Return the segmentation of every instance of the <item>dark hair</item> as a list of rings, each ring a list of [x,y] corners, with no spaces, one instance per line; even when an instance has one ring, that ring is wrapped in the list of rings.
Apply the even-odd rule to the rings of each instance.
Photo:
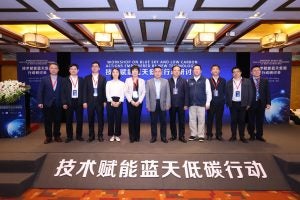
[[[49,68],[50,66],[51,65],[56,65],[59,69],[59,67],[58,63],[53,61],[49,61],[47,64]]]
[[[214,64],[211,66],[211,70],[213,67],[217,67],[220,71],[220,66],[216,64]]]
[[[259,65],[255,65],[251,67],[251,71],[255,68],[259,68],[260,70],[260,66]]]
[[[91,65],[96,64],[100,67],[100,63],[97,61],[93,61]]]
[[[140,70],[139,66],[135,65],[133,65],[130,69],[131,74],[133,70],[136,69],[137,69],[139,73],[140,71]]]
[[[162,67],[157,65],[158,66],[156,66],[152,69],[155,70],[157,68],[161,69],[162,71]]]
[[[115,70],[117,70],[119,73],[118,79],[120,79],[121,76],[120,69],[116,67],[114,67],[113,69],[112,67],[111,74],[111,79],[113,79],[112,72]]]
[[[70,64],[69,67],[69,69],[74,66],[77,68],[78,71],[79,67],[78,64]]]
[[[181,72],[181,67],[178,65],[174,65],[172,68],[172,72],[175,67],[179,67],[179,68]]]
[[[241,69],[239,67],[235,66],[234,66],[231,71],[232,71],[232,74],[234,70],[237,69],[241,71]]]
[[[199,66],[201,71],[202,69],[202,68],[200,64],[195,64],[192,69],[194,70],[195,67]]]

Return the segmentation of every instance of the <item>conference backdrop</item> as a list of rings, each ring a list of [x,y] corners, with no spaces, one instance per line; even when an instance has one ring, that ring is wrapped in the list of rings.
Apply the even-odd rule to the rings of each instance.
[[[232,77],[231,72],[231,67],[242,64],[237,63],[239,53],[189,53],[185,52],[167,53],[150,53],[114,52],[92,53],[81,53],[66,53],[62,56],[58,56],[62,53],[17,53],[18,69],[18,79],[32,86],[31,93],[31,115],[32,121],[41,121],[42,117],[41,113],[37,108],[36,95],[40,78],[48,74],[47,61],[57,61],[60,66],[60,74],[66,77],[68,70],[68,64],[75,63],[79,65],[79,75],[83,77],[91,73],[91,63],[94,61],[99,61],[101,66],[100,73],[110,80],[111,69],[114,67],[120,68],[121,76],[121,80],[123,81],[130,76],[130,66],[135,65],[141,66],[140,77],[146,80],[153,78],[153,67],[157,65],[161,66],[163,70],[163,78],[171,78],[171,69],[173,65],[178,65],[182,67],[182,76],[189,79],[192,75],[192,65],[199,64],[202,66],[203,76],[207,77],[211,76],[210,71],[211,65],[218,64],[221,68],[221,76],[228,80]],[[241,67],[244,75],[249,74],[250,68],[250,64],[260,64],[263,68],[263,77],[267,77],[270,81],[270,85],[272,89],[272,103],[277,106],[272,107],[271,118],[266,111],[267,123],[283,123],[287,122],[288,116],[287,109],[289,109],[290,85],[291,54],[287,53],[275,53],[271,54],[261,53],[250,53],[249,59],[242,61],[247,64]],[[144,101],[142,115],[142,121],[146,123],[150,119],[149,114],[146,110]],[[223,121],[228,122],[230,118],[228,109],[226,107]],[[127,111],[126,106],[124,103],[123,121],[127,121]],[[266,59],[272,60],[266,64]],[[276,74],[270,71],[275,71],[277,69]],[[86,110],[85,112],[85,121],[86,119]]]

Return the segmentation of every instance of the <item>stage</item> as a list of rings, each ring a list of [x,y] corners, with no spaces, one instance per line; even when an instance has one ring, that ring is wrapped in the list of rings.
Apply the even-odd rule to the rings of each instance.
[[[200,142],[195,140],[184,143],[177,140],[165,144],[159,140],[155,143],[150,144],[150,125],[145,123],[141,128],[141,142],[129,143],[127,124],[123,124],[122,129],[121,142],[110,142],[107,133],[107,124],[105,124],[104,134],[105,142],[100,142],[96,140],[90,143],[84,141],[80,142],[75,140],[69,143],[57,143],[43,144],[44,138],[44,130],[42,125],[26,137],[13,139],[5,138],[0,138],[0,159],[1,165],[0,172],[7,182],[11,181],[13,173],[24,173],[22,177],[15,177],[15,183],[19,183],[29,179],[28,184],[19,189],[19,194],[23,193],[25,188],[105,189],[186,189],[209,190],[286,190],[299,191],[300,157],[299,140],[300,142],[299,125],[266,125],[264,137],[268,142],[250,141],[246,145],[239,140],[229,143],[230,131],[229,125],[225,125],[223,129],[223,142],[216,140]],[[203,164],[215,162],[219,164],[220,174],[211,174],[217,171],[208,172]],[[233,165],[240,162],[241,175],[236,171],[228,175],[228,165],[232,165],[235,171],[238,167]],[[148,173],[157,164],[156,174],[145,174],[145,161],[153,161],[149,163]],[[106,168],[110,173],[99,170],[104,162],[108,165],[115,162],[115,168]],[[85,123],[83,136],[86,140],[88,136],[88,127]],[[166,173],[168,165],[170,169],[170,162],[173,162],[173,170],[171,174]],[[65,139],[65,124],[61,125],[62,138]],[[186,139],[189,135],[188,123],[186,124]],[[125,174],[124,170],[126,165],[130,166]],[[170,137],[170,131],[167,129],[167,136]],[[258,171],[254,172],[253,163]],[[10,192],[1,194],[10,196]],[[250,171],[250,161],[253,166]],[[260,171],[257,164],[261,164]],[[5,185],[3,178],[1,185]],[[185,164],[190,164],[188,169]],[[17,163],[14,167],[12,163]],[[16,190],[12,191],[14,195]],[[18,171],[21,167],[23,170]],[[72,168],[73,172],[68,169]]]

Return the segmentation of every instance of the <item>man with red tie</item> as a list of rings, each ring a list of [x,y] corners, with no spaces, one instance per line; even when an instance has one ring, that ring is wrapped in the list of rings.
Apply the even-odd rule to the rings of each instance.
[[[61,110],[62,106],[61,101],[61,96],[62,78],[58,74],[59,68],[57,63],[53,62],[48,62],[48,66],[50,74],[42,78],[40,83],[37,98],[38,96],[38,107],[43,109],[45,134],[46,138],[43,144],[47,144],[52,142],[52,136],[56,142],[62,142],[60,137],[61,133],[60,134],[61,118]]]

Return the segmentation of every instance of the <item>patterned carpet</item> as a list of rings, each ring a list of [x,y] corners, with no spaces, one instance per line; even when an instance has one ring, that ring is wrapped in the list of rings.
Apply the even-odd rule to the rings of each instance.
[[[41,200],[49,199],[54,200],[75,200],[79,199],[86,200],[102,199],[106,199],[113,200],[111,199],[134,200],[142,199],[149,200],[172,200],[176,199],[197,200],[300,200],[300,195],[294,192],[288,191],[209,191],[187,190],[78,190],[62,189],[58,190],[44,189],[29,189],[20,197],[14,199],[30,200],[28,199]]]

